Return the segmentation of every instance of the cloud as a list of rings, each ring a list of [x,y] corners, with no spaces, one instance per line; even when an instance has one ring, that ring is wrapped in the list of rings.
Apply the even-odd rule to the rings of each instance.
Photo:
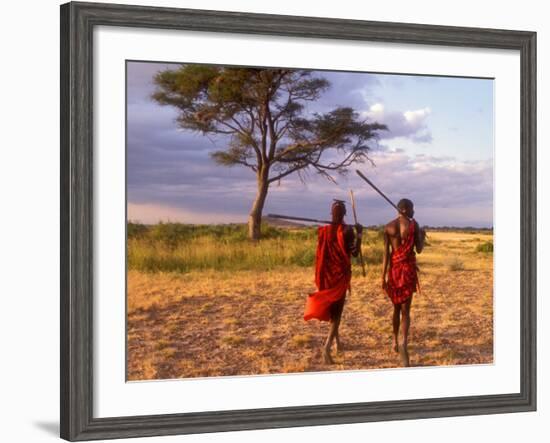
[[[403,152],[380,152],[375,155],[374,160],[377,166],[372,171],[378,183],[388,192],[400,198],[405,197],[409,194],[414,201],[424,206],[429,207],[447,208],[482,203],[492,206],[493,189],[493,173],[492,162],[488,161],[482,162],[460,161],[452,157],[443,157],[423,155],[411,156]]]
[[[327,79],[330,83],[329,89],[322,94],[315,102],[308,103],[307,110],[311,112],[328,112],[337,107],[351,107],[357,110],[364,109],[367,100],[373,89],[380,85],[380,81],[376,75],[367,73],[357,72],[340,72],[320,71],[315,73],[314,77],[319,77]]]
[[[391,111],[387,111],[382,103],[376,103],[371,105],[368,111],[364,111],[363,115],[369,119],[387,125],[388,130],[380,132],[380,139],[391,139],[399,137],[405,137],[417,143],[431,143],[433,138],[427,126],[426,122],[432,110],[428,107],[403,112]]]
[[[413,128],[423,124],[423,123],[426,118],[431,112],[430,108],[424,108],[419,110],[409,111],[404,111],[403,115],[408,125]]]
[[[237,214],[226,212],[198,212],[185,208],[181,208],[160,204],[146,204],[128,203],[127,208],[129,221],[150,224],[161,222],[178,222],[195,224],[214,223],[246,222],[246,216],[242,214]]]

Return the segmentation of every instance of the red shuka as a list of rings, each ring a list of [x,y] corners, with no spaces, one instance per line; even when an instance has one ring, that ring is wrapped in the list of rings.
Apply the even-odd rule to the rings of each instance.
[[[316,254],[316,264],[315,281],[318,291],[310,294],[307,298],[304,316],[305,321],[316,318],[322,321],[330,321],[330,307],[334,303],[345,297],[347,289],[350,287],[351,275],[351,260],[346,248],[344,234],[344,226],[340,224],[338,225],[329,225],[318,228],[318,242]]]
[[[414,250],[415,240],[415,221],[411,220],[409,226],[409,231],[405,240],[396,250],[392,251],[388,273],[387,288],[387,292],[393,304],[399,304],[408,300],[416,290],[418,281],[416,261],[416,255]]]

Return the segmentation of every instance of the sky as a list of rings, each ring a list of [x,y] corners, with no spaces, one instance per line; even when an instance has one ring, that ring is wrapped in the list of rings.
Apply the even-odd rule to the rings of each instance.
[[[352,106],[364,119],[386,124],[389,131],[382,131],[369,154],[373,164],[365,163],[356,166],[395,202],[402,198],[410,198],[415,204],[415,217],[421,225],[493,227],[493,80],[487,79],[326,71],[314,71],[313,75],[326,78],[331,86],[315,103],[308,105],[307,112],[326,112],[339,106]],[[228,140],[220,137],[214,138],[179,128],[175,122],[178,113],[174,108],[157,104],[149,97],[155,88],[152,80],[155,73],[162,70],[179,68],[180,64],[165,64],[154,62],[127,62],[127,192],[128,220],[145,223],[164,221],[188,223],[222,223],[245,222],[256,194],[256,181],[253,171],[241,166],[226,167],[214,163],[208,153],[224,148]],[[330,206],[334,198],[349,201],[349,190],[353,189],[356,199],[359,222],[365,225],[383,224],[395,217],[395,210],[351,171],[346,177],[336,176],[336,184],[312,173],[304,184],[295,173],[271,186],[264,209],[264,214],[273,213],[325,219],[330,217]]]

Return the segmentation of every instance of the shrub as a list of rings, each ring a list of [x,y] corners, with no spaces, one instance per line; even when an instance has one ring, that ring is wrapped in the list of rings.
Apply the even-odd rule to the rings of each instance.
[[[458,257],[454,257],[448,261],[448,269],[451,271],[461,271],[465,269],[463,260],[462,262]]]
[[[476,250],[476,252],[489,253],[493,253],[493,243],[492,241],[488,241],[477,245]]]
[[[127,225],[127,237],[129,238],[133,238],[142,237],[147,233],[148,229],[146,225],[137,223],[129,222]]]

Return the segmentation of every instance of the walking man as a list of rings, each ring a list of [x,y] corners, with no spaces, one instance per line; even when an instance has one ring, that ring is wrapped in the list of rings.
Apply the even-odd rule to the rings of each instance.
[[[339,327],[342,315],[346,292],[350,288],[351,276],[351,256],[357,257],[361,247],[362,226],[357,223],[355,235],[353,227],[344,223],[344,217],[346,213],[345,203],[340,200],[335,200],[331,208],[332,223],[318,228],[318,240],[316,256],[315,281],[318,291],[308,295],[304,315],[304,320],[316,319],[330,322],[329,332],[322,351],[323,359],[326,364],[332,364],[333,362],[330,352],[333,342],[335,342],[337,353],[342,350],[339,334]]]
[[[393,350],[400,353],[402,366],[409,366],[408,343],[408,336],[410,324],[410,312],[413,295],[417,290],[418,282],[416,259],[415,251],[421,253],[424,246],[425,233],[414,219],[414,210],[413,201],[406,199],[401,199],[397,206],[399,210],[398,217],[387,224],[384,229],[384,245],[382,287],[393,303]],[[402,335],[401,342],[398,338],[400,326]]]

